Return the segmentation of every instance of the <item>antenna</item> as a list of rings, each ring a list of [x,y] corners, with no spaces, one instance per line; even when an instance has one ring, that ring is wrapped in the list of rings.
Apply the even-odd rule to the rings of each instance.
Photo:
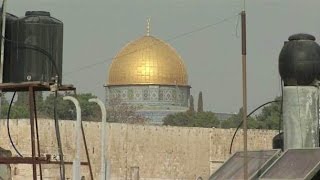
[[[243,98],[243,109],[242,107],[243,113],[243,129],[244,149],[244,180],[247,180],[248,178],[248,163],[247,144],[247,77],[246,72],[247,74],[246,65],[246,56],[247,52],[246,47],[246,13],[244,10],[241,12],[241,16],[242,34],[242,78]]]
[[[150,36],[150,22],[151,18],[149,16],[147,19],[147,23],[146,32],[147,30],[146,35],[149,36]]]
[[[246,9],[246,0],[243,0],[243,11],[247,10]]]

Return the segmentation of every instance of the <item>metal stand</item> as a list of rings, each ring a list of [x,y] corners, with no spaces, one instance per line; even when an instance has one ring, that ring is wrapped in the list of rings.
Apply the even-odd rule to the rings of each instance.
[[[51,155],[47,155],[46,157],[40,157],[40,145],[39,140],[38,125],[35,96],[36,91],[51,91],[51,84],[37,81],[37,82],[10,83],[0,83],[0,89],[3,92],[14,92],[29,91],[29,107],[30,117],[31,139],[31,143],[32,157],[0,157],[0,164],[32,164],[33,176],[33,180],[37,180],[37,163],[39,166],[39,175],[41,180],[43,179],[42,175],[42,171],[41,164],[59,164],[61,161],[51,161]],[[57,90],[60,91],[75,91],[76,88],[71,85],[60,85]],[[81,165],[88,165],[90,170],[91,177],[92,177],[92,173],[89,156],[87,152],[87,156],[88,162],[81,162]],[[36,150],[35,135],[37,139],[37,148]],[[72,162],[65,162],[65,164],[72,164]],[[87,150],[87,146],[85,146],[86,152]],[[85,137],[83,137],[84,141],[85,143]],[[38,152],[36,157],[36,151]]]

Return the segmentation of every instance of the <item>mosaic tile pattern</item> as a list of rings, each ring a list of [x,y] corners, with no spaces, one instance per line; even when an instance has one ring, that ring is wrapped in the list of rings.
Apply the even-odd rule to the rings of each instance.
[[[168,114],[170,109],[170,113],[179,112],[187,110],[190,93],[190,86],[167,86],[143,85],[139,86],[138,85],[134,86],[106,86],[106,104],[108,107],[108,102],[113,98],[120,98],[121,102],[122,102],[134,105],[142,105],[143,108],[141,110],[142,114],[152,120],[154,124],[159,124],[160,120]]]

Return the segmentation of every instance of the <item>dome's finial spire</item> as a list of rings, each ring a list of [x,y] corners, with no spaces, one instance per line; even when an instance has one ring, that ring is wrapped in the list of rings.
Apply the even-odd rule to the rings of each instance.
[[[147,25],[146,29],[147,31],[146,35],[149,36],[150,34],[150,19],[152,18],[148,17],[147,20]]]

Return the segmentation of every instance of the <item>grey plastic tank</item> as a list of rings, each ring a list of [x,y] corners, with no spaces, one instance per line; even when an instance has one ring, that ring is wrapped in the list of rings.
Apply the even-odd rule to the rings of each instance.
[[[12,82],[40,81],[45,82],[54,82],[55,76],[59,77],[58,82],[62,83],[62,67],[63,37],[63,23],[59,20],[50,16],[50,12],[40,11],[27,11],[24,17],[17,20],[14,26],[18,29],[15,39],[16,43],[14,49],[14,54],[12,59],[11,68]]]

